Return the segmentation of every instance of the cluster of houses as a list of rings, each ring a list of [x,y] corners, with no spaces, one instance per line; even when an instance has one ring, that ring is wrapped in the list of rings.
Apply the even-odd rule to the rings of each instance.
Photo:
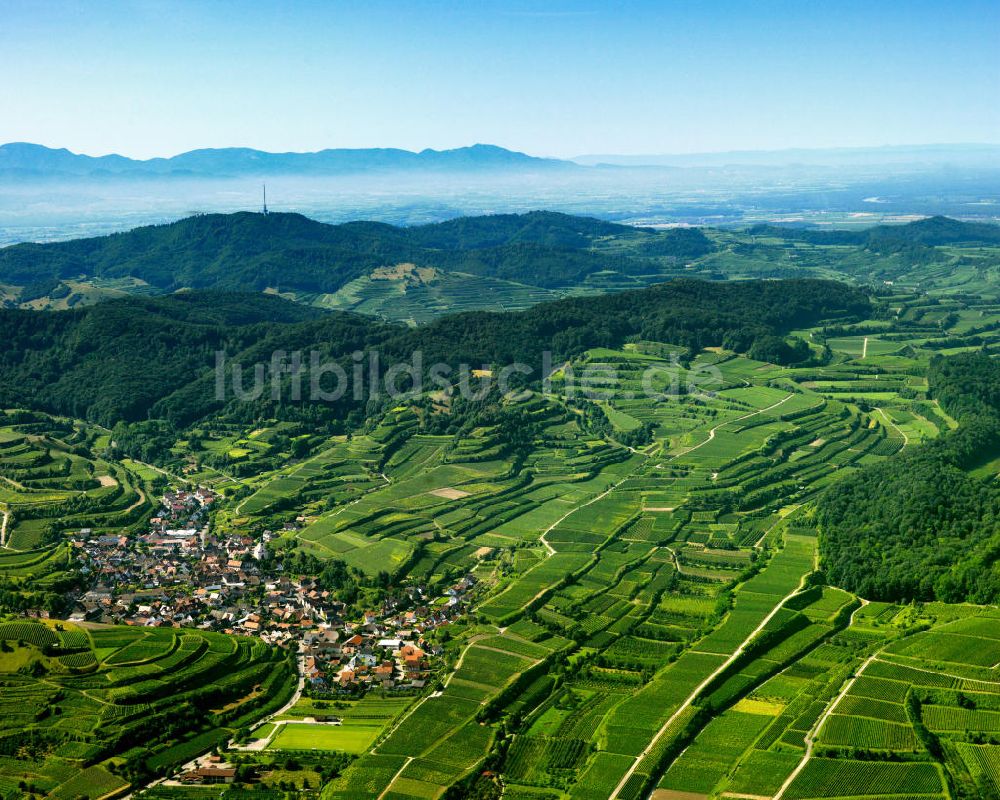
[[[462,602],[450,602],[457,594],[452,594],[429,603],[421,587],[407,587],[399,596],[386,598],[379,610],[366,611],[359,620],[340,619],[307,632],[301,639],[304,672],[314,694],[379,686],[386,689],[420,689],[425,686],[432,669],[431,658],[441,654],[441,648],[428,642],[426,634],[439,626],[448,624],[462,608]],[[474,584],[471,578],[460,582],[469,590]]]
[[[91,587],[79,597],[73,619],[139,626],[192,627],[254,637],[299,652],[307,683],[314,694],[357,692],[375,686],[391,690],[422,689],[431,676],[435,657],[441,650],[428,642],[427,633],[454,620],[468,608],[468,596],[477,582],[467,575],[438,597],[430,598],[423,586],[404,586],[382,600],[378,608],[359,614],[309,578],[284,575],[266,545],[274,534],[266,530],[258,540],[246,534],[215,535],[210,526],[208,513],[217,496],[201,489],[167,494],[147,533],[136,536],[108,536],[84,529],[72,540]]]

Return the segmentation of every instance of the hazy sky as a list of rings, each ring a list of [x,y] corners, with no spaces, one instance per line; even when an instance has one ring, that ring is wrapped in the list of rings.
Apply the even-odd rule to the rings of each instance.
[[[551,0],[432,2],[301,2],[114,0],[0,0],[0,141],[32,141],[91,154],[168,155],[197,147],[242,145],[277,151],[349,147],[449,148],[483,141],[542,155],[571,156],[586,153],[648,153],[948,142],[1000,142],[1000,1],[769,1],[556,2]]]

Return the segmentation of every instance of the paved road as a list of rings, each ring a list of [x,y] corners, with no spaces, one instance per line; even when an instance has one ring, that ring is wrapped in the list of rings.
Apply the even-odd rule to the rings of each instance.
[[[298,681],[296,689],[289,701],[279,709],[260,720],[251,727],[251,731],[255,730],[268,723],[274,721],[276,717],[286,713],[301,699],[305,684],[305,677],[304,656],[299,655],[296,660],[298,675]],[[269,736],[244,745],[239,745],[231,740],[228,745],[230,749],[248,751],[258,751],[265,748],[271,737]]]

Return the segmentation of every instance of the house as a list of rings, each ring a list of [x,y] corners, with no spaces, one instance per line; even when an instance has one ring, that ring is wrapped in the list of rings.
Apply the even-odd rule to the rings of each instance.
[[[211,767],[202,767],[182,774],[179,779],[182,783],[195,784],[227,784],[235,782],[236,770],[233,768]]]

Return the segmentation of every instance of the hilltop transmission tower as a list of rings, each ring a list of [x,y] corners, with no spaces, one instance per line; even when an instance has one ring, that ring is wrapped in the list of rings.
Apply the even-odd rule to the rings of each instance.
[[[268,215],[268,211],[266,203],[266,182],[263,186],[263,203],[262,212],[264,216]]]

